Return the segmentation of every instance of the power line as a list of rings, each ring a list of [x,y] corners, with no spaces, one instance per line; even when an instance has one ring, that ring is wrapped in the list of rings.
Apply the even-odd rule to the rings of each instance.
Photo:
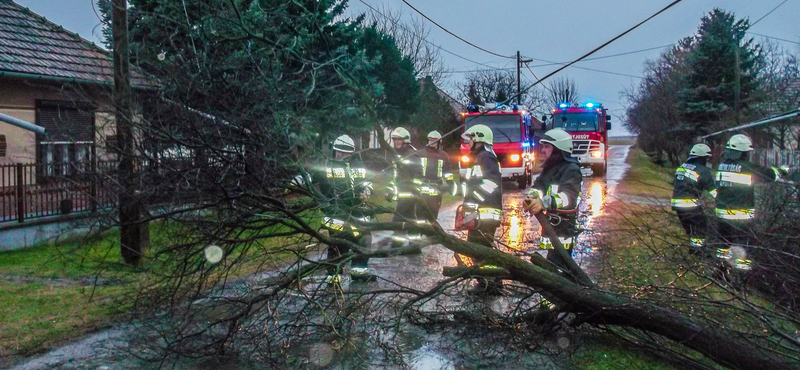
[[[479,62],[472,60],[452,52],[428,40],[421,35],[418,35],[422,41],[431,45],[444,52],[474,64],[494,69],[495,67]],[[357,0],[366,6],[370,9],[377,14],[382,16],[386,19],[392,20],[386,15],[362,0]],[[409,30],[403,23],[398,23],[398,26],[409,32],[415,35],[414,31]]]
[[[675,0],[657,12],[625,31],[590,51],[582,56],[548,74],[525,89],[526,91],[550,77],[595,53],[644,24],[672,7],[683,1],[684,0]],[[518,95],[522,93],[519,91]],[[515,97],[512,97],[513,100]]]
[[[525,65],[528,70],[532,75],[534,78],[534,79],[538,81],[539,79],[527,63],[525,63]],[[547,90],[554,95],[557,95],[550,87],[546,85],[541,85]]]
[[[800,42],[793,41],[776,37],[765,35],[748,31],[747,33],[758,36],[764,37],[769,39],[773,39],[777,40],[791,43],[795,44],[800,45]]]
[[[461,41],[477,49],[487,53],[493,55],[504,58],[515,59],[515,56],[508,56],[497,53],[486,49],[474,44],[450,31],[437,23],[420,11],[413,6],[406,0],[400,0],[408,6],[413,10],[419,14],[425,19],[432,23],[447,33]]]
[[[787,2],[789,1],[787,0],[785,0],[779,4],[767,13],[757,20],[751,24],[750,23],[750,27],[752,27],[768,16],[776,10]]]
[[[574,64],[586,58],[634,30],[655,17],[684,0],[676,0],[671,3],[654,14],[618,35],[571,62],[551,72],[524,89],[525,93],[526,92],[543,81]],[[463,128],[460,126],[444,134],[443,137],[448,136]],[[521,91],[508,99],[507,102],[513,101],[524,92]],[[481,113],[481,115],[485,114],[489,111]]]
[[[674,46],[674,43],[660,46],[631,51],[584,59],[582,62],[604,59],[649,51],[653,50],[662,49],[667,47]],[[460,73],[481,72],[486,71],[497,70],[495,69],[463,70],[455,70],[444,72],[449,74]],[[549,62],[537,58],[536,60],[548,62],[546,64],[533,65],[534,68],[557,65],[562,65],[569,62]],[[604,71],[600,70],[594,70],[603,73],[608,73],[617,74],[614,72]],[[516,68],[499,68],[499,70],[513,70]],[[630,77],[642,78],[639,76],[626,75]]]

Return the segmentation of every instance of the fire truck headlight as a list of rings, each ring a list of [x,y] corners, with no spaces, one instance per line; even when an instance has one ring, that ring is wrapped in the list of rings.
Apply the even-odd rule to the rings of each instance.
[[[520,160],[520,155],[518,154],[513,154],[510,156],[510,160],[513,162],[516,162]]]
[[[601,158],[602,156],[602,152],[600,151],[593,151],[591,155],[593,156],[591,157],[597,158]]]
[[[467,156],[465,155],[461,157],[461,161],[465,163],[468,163],[470,160],[471,159]]]

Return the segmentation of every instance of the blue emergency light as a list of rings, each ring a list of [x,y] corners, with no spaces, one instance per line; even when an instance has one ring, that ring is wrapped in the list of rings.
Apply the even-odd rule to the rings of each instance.
[[[569,105],[566,103],[560,103],[559,106],[560,108],[564,109],[568,108]]]
[[[592,102],[588,102],[584,105],[588,108],[593,108],[595,104]]]

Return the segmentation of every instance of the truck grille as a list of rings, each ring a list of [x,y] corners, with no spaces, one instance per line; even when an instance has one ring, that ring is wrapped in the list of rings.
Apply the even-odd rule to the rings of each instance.
[[[600,151],[600,142],[595,140],[574,140],[573,143],[573,155],[583,155],[591,151]]]

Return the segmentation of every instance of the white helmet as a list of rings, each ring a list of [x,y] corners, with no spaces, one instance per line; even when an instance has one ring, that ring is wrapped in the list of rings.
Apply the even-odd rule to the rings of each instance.
[[[560,150],[571,154],[573,149],[572,136],[568,133],[562,129],[556,128],[545,132],[544,137],[539,141],[542,143],[548,143],[552,145],[556,148]]]
[[[466,139],[470,139],[476,143],[483,143],[491,145],[493,144],[493,134],[492,130],[487,126],[482,124],[478,124],[471,127],[465,131],[461,136]]]
[[[438,131],[435,130],[428,133],[427,138],[429,139],[433,139],[437,140],[441,139],[441,135],[442,136]]]
[[[354,141],[350,136],[346,135],[342,135],[334,140],[333,145],[333,150],[345,153],[353,153],[355,150],[355,145]]]
[[[691,157],[706,157],[711,156],[711,149],[708,145],[704,144],[700,143],[702,144],[695,144],[691,149],[689,155]]]
[[[391,136],[392,139],[400,138],[404,140],[405,143],[410,143],[411,139],[410,132],[406,129],[402,127],[397,127],[392,131]]]
[[[746,152],[754,150],[752,146],[752,141],[747,135],[741,134],[736,134],[729,139],[726,145],[726,149],[729,149],[741,152]]]

